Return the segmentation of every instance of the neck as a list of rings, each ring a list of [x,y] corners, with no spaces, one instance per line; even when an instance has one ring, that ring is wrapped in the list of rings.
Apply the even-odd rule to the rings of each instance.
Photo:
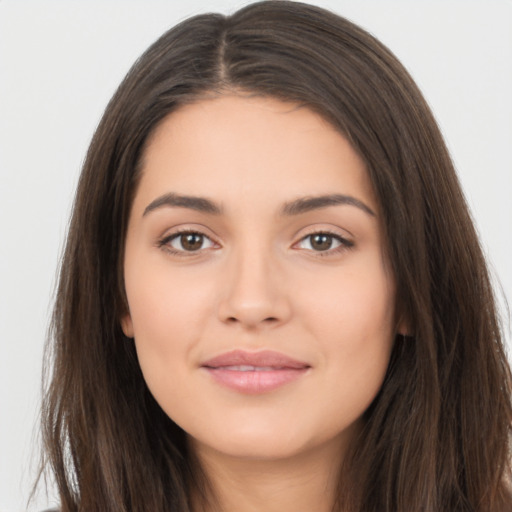
[[[332,512],[335,501],[340,476],[339,471],[342,453],[339,446],[327,445],[284,459],[264,459],[235,457],[217,452],[194,442],[194,450],[207,479],[211,491],[216,499],[216,506],[210,499],[206,500],[193,499],[193,512],[224,512],[236,510],[238,512],[300,512]]]

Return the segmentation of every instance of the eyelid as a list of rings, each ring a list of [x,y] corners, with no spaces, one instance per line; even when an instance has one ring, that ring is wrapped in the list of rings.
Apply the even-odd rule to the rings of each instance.
[[[292,248],[299,250],[303,250],[313,254],[316,256],[325,256],[334,255],[344,251],[349,250],[355,245],[353,241],[332,228],[325,228],[319,227],[317,228],[311,228],[308,232],[301,234],[299,240],[292,245]],[[333,238],[340,243],[337,247],[327,249],[323,251],[305,248],[298,248],[297,246],[309,237],[315,236],[316,235],[327,235]]]
[[[192,226],[188,226],[184,227],[179,227],[169,231],[168,229],[165,234],[158,238],[156,246],[171,254],[179,256],[190,257],[196,256],[203,253],[204,251],[220,247],[220,245],[212,235],[206,233],[206,229],[201,227],[199,228]],[[191,251],[177,249],[171,246],[170,242],[185,234],[197,234],[211,242],[212,246]]]
[[[319,223],[313,223],[303,227],[295,232],[294,237],[297,240],[301,240],[306,237],[316,234],[328,234],[351,243],[356,237],[346,228],[342,228],[335,224],[318,222]]]

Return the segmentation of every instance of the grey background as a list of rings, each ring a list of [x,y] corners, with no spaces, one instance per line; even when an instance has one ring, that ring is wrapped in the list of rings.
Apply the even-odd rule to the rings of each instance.
[[[207,11],[230,12],[247,3],[228,0],[175,2],[165,1],[91,1],[85,2],[0,0],[0,411],[0,512],[27,511],[26,502],[37,459],[37,420],[43,344],[48,323],[58,260],[63,246],[67,222],[78,174],[90,137],[111,94],[137,56],[166,29],[189,15]],[[330,8],[364,26],[389,46],[409,69],[430,103],[446,137],[491,264],[501,282],[505,295],[512,301],[512,2],[508,0],[447,0],[415,2],[408,0],[335,0],[310,2]],[[41,494],[29,510],[40,510],[53,501]],[[510,323],[505,322],[510,345]]]

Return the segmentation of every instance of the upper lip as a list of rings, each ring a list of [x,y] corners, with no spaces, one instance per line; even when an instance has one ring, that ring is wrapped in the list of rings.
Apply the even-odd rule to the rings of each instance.
[[[292,358],[282,353],[270,350],[265,350],[256,352],[252,352],[241,350],[234,350],[219,355],[207,360],[201,364],[202,367],[215,368],[219,368],[231,366],[240,366],[244,365],[258,367],[267,367],[279,369],[287,368],[288,369],[305,369],[311,367],[307,363]]]

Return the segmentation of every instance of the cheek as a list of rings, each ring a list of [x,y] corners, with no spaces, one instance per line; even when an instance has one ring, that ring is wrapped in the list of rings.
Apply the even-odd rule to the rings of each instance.
[[[368,261],[359,267],[351,268],[349,272],[340,272],[338,277],[322,283],[317,283],[317,290],[323,290],[304,299],[302,314],[305,329],[314,334],[321,352],[322,363],[325,368],[326,387],[332,392],[331,399],[355,417],[363,413],[380,389],[387,369],[395,335],[394,328],[394,311],[395,295],[393,281],[378,260]],[[308,301],[316,307],[307,307]]]
[[[185,370],[191,359],[190,355],[199,342],[205,324],[211,314],[213,290],[208,286],[196,286],[196,281],[180,272],[171,273],[168,266],[156,264],[139,267],[132,265],[126,275],[126,290],[136,347],[140,365],[150,388],[153,381],[162,381]]]
[[[164,262],[160,262],[161,258],[157,258],[143,266],[131,265],[126,272],[126,290],[130,312],[135,333],[142,337],[149,333],[167,339],[171,333],[192,333],[204,314],[211,309],[211,298],[215,295],[210,283],[186,272],[172,272],[169,265]]]
[[[131,289],[127,289],[128,300],[133,324],[135,346],[140,367],[147,385],[153,396],[165,412],[174,419],[188,418],[191,413],[189,405],[197,402],[197,392],[190,382],[190,375],[193,370],[194,354],[200,342],[203,320],[207,313],[210,302],[207,290],[191,286],[190,280],[183,280],[176,276],[168,276],[169,272],[162,272],[155,265],[151,273],[146,272],[131,280]]]
[[[324,331],[323,340],[339,339],[343,342],[336,346],[343,350],[358,349],[363,344],[393,337],[395,302],[395,294],[393,280],[381,263],[378,256],[361,260],[359,265],[340,269],[337,273],[328,274],[320,281],[318,275],[309,283],[305,283],[297,289],[310,290],[308,294],[302,293],[302,302],[301,314],[308,323],[309,330]]]

